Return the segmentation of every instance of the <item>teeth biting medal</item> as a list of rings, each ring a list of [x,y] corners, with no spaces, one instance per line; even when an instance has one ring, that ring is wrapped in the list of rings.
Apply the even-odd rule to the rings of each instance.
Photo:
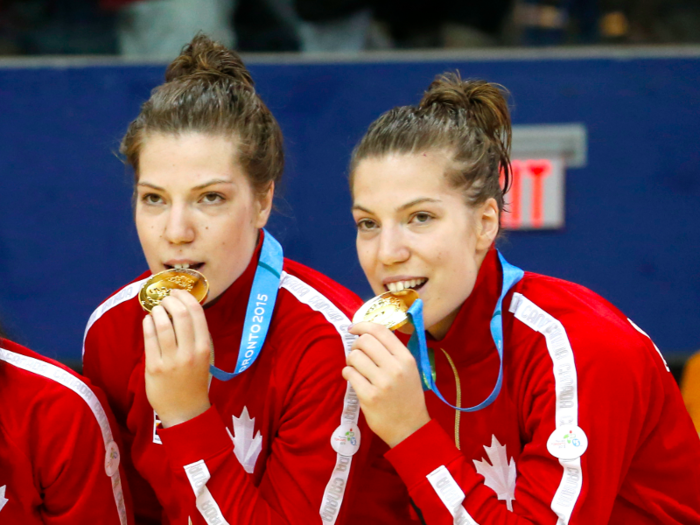
[[[493,389],[486,399],[477,405],[470,407],[460,407],[450,404],[441,394],[436,383],[426,338],[423,316],[423,302],[414,289],[408,289],[398,292],[386,292],[370,300],[361,307],[353,317],[353,324],[365,321],[375,322],[394,330],[409,322],[413,325],[414,329],[407,345],[408,349],[415,359],[424,391],[430,390],[444,403],[454,409],[464,412],[474,412],[487,407],[498,397],[502,386],[503,378],[503,326],[502,315],[503,301],[510,289],[522,279],[524,272],[506,261],[499,251],[498,255],[502,271],[502,283],[501,292],[495,306],[490,325],[491,335],[499,357],[499,374]]]
[[[139,293],[139,301],[145,311],[150,313],[152,309],[156,306],[175,289],[179,289],[187,291],[197,299],[202,304],[206,298],[209,290],[209,285],[205,276],[196,270],[184,268],[179,268],[175,269],[169,269],[158,273],[149,278],[142,287]]]
[[[399,328],[409,321],[407,311],[419,296],[415,290],[409,289],[395,292],[389,291],[375,297],[367,302],[357,311],[353,317],[353,324],[365,321],[377,323],[387,327],[391,330],[395,330]]]

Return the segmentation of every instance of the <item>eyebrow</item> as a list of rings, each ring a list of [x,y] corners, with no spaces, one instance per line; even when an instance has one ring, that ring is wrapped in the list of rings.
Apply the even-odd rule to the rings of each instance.
[[[428,203],[440,203],[442,200],[438,199],[423,197],[425,198],[421,198],[415,199],[398,207],[396,210],[400,212],[413,207],[419,204]],[[358,210],[363,211],[367,213],[373,213],[369,210],[360,205],[353,205],[352,210]]]
[[[219,179],[215,179],[205,183],[192,188],[192,191],[197,191],[216,184],[233,184],[233,182],[229,180]],[[139,182],[137,186],[145,186],[161,191],[165,191],[165,189],[154,184],[147,182]]]

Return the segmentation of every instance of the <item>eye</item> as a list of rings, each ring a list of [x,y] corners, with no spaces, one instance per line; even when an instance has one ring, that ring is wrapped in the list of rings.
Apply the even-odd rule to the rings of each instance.
[[[429,222],[429,221],[433,219],[432,215],[426,212],[417,212],[412,216],[410,221],[419,224],[425,224]]]
[[[199,201],[205,204],[217,204],[224,201],[224,196],[218,193],[213,192],[209,192],[204,194]]]
[[[157,194],[153,193],[145,193],[141,198],[142,202],[143,202],[148,205],[157,205],[162,204],[163,200],[161,196]]]
[[[374,230],[378,228],[378,224],[373,219],[364,218],[357,221],[356,226],[359,231],[365,231],[365,232]]]

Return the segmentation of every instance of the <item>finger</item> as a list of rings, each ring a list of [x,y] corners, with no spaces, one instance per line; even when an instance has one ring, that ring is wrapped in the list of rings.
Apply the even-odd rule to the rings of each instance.
[[[174,330],[168,314],[162,305],[157,305],[152,309],[151,314],[154,323],[156,336],[158,340],[162,359],[166,359],[174,357],[177,352],[177,342]]]
[[[144,348],[145,352],[146,366],[147,370],[152,371],[160,365],[161,359],[161,352],[157,336],[153,319],[150,315],[146,315],[143,320]]]
[[[186,305],[183,303],[179,294],[171,294],[171,296],[165,298],[161,301],[161,305],[171,317],[177,344],[178,350],[184,354],[190,354],[194,349],[194,330],[192,318]]]
[[[369,399],[376,388],[361,374],[351,366],[347,366],[343,368],[342,373],[343,378],[349,382],[355,391],[362,405],[363,400]]]
[[[362,322],[353,325],[349,331],[351,333],[360,336],[364,334],[369,334],[373,336],[393,355],[405,359],[410,356],[412,358],[410,351],[403,344],[394,333],[384,326],[377,323],[369,322]]]
[[[191,318],[193,330],[195,348],[199,351],[209,353],[211,349],[211,339],[205,314],[202,305],[190,293],[182,291],[177,291],[176,297],[183,303],[189,312]]]
[[[382,377],[386,376],[386,372],[376,365],[374,361],[361,350],[355,349],[350,352],[347,358],[347,365],[352,367],[372,384],[376,386],[382,381]]]
[[[355,340],[350,350],[360,350],[366,354],[379,368],[390,368],[394,366],[396,361],[395,357],[377,338],[370,334],[363,334]]]

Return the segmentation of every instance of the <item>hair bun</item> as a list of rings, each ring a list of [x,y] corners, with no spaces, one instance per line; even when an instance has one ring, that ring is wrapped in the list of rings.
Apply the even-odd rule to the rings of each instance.
[[[510,147],[511,124],[507,101],[508,91],[501,85],[480,80],[463,80],[458,73],[446,73],[439,76],[430,84],[419,105],[420,109],[440,113],[465,111],[469,125],[481,129],[487,136],[498,139],[505,151],[509,151]]]
[[[214,81],[227,77],[236,82],[254,89],[254,82],[249,72],[236,52],[211,39],[203,33],[198,33],[189,44],[184,47],[180,55],[167,68],[165,77],[167,82],[187,77],[208,79]]]

